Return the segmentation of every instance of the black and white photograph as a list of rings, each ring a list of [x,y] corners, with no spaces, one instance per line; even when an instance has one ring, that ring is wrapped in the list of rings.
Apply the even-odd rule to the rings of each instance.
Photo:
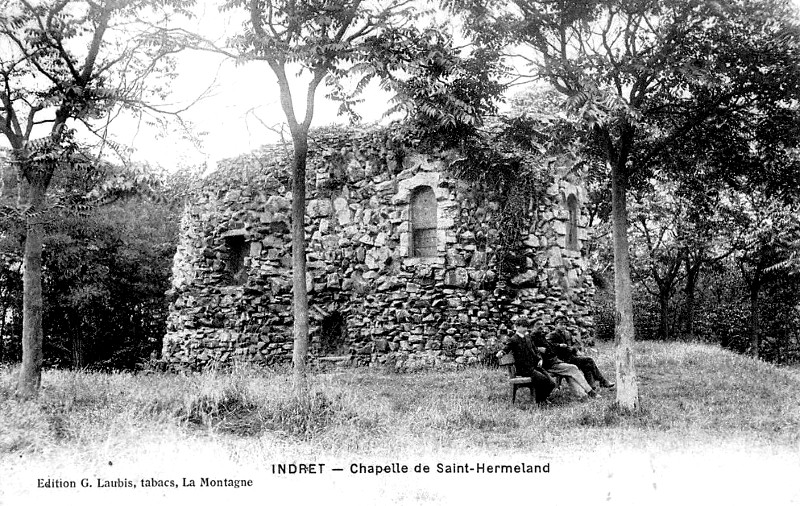
[[[800,505],[800,0],[0,0],[0,506],[253,505],[478,505],[482,504],[609,505]]]

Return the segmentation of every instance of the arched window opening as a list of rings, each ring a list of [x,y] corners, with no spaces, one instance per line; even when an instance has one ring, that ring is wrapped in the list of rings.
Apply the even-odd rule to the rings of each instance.
[[[433,257],[437,256],[437,203],[433,189],[429,186],[424,186],[416,189],[412,196],[410,214],[412,234],[411,249],[413,257]]]
[[[567,200],[567,206],[569,217],[566,234],[566,248],[573,250],[578,250],[578,231],[579,211],[578,200],[574,194],[570,194]]]

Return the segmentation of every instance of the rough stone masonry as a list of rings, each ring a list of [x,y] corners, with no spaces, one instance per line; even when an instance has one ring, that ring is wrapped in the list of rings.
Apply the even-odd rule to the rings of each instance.
[[[311,336],[310,363],[343,362],[386,366],[407,370],[429,367],[457,367],[482,361],[511,330],[511,322],[517,314],[550,322],[557,315],[567,316],[573,335],[590,340],[593,327],[589,304],[593,288],[581,250],[587,235],[580,210],[586,196],[578,173],[558,167],[538,198],[531,200],[517,230],[504,230],[501,215],[503,204],[495,191],[455,178],[447,167],[458,153],[421,153],[395,144],[386,129],[369,131],[339,130],[315,133],[308,161],[306,229]],[[186,208],[174,261],[171,310],[162,355],[172,369],[198,369],[228,365],[241,361],[268,365],[291,360],[292,345],[290,208],[291,200],[290,153],[285,147],[275,146],[223,162],[202,184]],[[516,270],[502,273],[497,264],[501,234],[514,234]]]

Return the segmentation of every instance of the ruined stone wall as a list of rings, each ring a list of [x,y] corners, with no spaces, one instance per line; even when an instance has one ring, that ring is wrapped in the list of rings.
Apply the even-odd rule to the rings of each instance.
[[[589,339],[592,327],[589,305],[592,285],[579,249],[586,234],[582,226],[569,231],[570,205],[584,201],[584,192],[574,178],[556,175],[541,199],[530,204],[519,241],[520,271],[503,277],[496,266],[501,204],[491,192],[448,175],[449,154],[417,154],[393,145],[384,132],[318,132],[308,162],[306,231],[308,240],[308,276],[312,362],[344,356],[361,363],[388,364],[404,370],[430,366],[454,366],[481,361],[509,331],[514,314],[551,320],[556,315],[568,316],[573,334]],[[281,148],[273,148],[221,163],[187,207],[173,269],[173,299],[162,357],[174,368],[200,368],[243,361],[267,364],[291,360],[292,342],[290,208],[291,198],[288,154]],[[433,190],[435,229],[428,233],[436,254],[414,257],[414,219],[410,205],[421,187]],[[235,257],[240,246],[245,245],[244,259]],[[237,261],[243,265],[239,272],[231,272]]]

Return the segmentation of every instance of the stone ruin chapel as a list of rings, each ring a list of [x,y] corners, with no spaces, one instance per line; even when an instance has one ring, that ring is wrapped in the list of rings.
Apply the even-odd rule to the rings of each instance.
[[[503,205],[496,192],[455,177],[448,167],[458,152],[424,153],[395,145],[386,130],[328,130],[315,133],[308,160],[306,221],[310,323],[309,363],[341,362],[390,366],[403,371],[429,367],[452,367],[481,362],[512,329],[512,320],[519,315],[550,322],[558,315],[566,316],[571,333],[585,341],[593,336],[590,303],[593,287],[582,248],[587,235],[582,209],[586,194],[578,168],[556,167],[548,185],[515,222],[523,223],[514,242],[515,270],[503,273],[498,264]],[[205,178],[184,211],[173,269],[170,314],[161,357],[174,369],[200,369],[246,362],[268,365],[291,361],[293,344],[290,213],[291,197],[290,154],[285,147],[273,146],[221,163],[216,171]]]

